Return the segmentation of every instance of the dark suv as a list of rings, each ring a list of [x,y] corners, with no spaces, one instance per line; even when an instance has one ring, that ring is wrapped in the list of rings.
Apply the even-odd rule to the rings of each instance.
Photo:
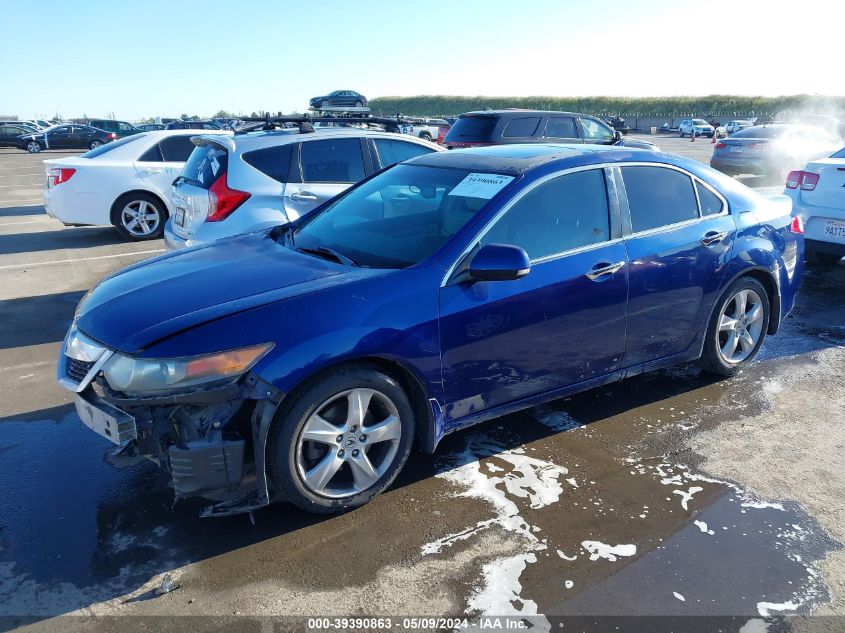
[[[121,138],[140,133],[144,131],[128,122],[109,119],[93,119],[88,121],[89,126],[115,134],[116,138]]]
[[[575,113],[537,110],[488,110],[462,114],[451,128],[443,141],[444,146],[450,149],[488,145],[523,143],[586,143],[608,145],[616,144],[645,149],[658,150],[656,145],[647,141],[623,139],[620,133],[596,117]]]

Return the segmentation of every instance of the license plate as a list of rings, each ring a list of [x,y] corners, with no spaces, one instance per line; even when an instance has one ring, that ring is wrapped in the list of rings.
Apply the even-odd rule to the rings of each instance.
[[[742,146],[731,146],[730,148],[730,152],[733,153],[740,153],[744,150]]]
[[[95,403],[92,398],[76,393],[75,404],[78,415],[85,426],[118,445],[137,437],[134,418],[110,405],[99,400]]]
[[[175,217],[174,221],[176,225],[182,227],[184,223],[185,214],[185,210],[182,208],[177,208]]]
[[[827,220],[825,223],[824,232],[824,236],[829,239],[832,239],[839,242],[845,242],[845,222],[833,220]]]

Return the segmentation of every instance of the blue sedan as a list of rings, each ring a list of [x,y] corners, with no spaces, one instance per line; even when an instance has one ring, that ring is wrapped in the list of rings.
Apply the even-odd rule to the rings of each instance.
[[[76,408],[84,424],[126,450],[147,456],[169,471],[177,497],[201,496],[213,501],[204,514],[215,516],[247,511],[282,498],[313,512],[335,512],[360,506],[388,487],[406,462],[413,444],[432,453],[444,435],[479,422],[650,370],[696,359],[707,370],[728,377],[749,363],[793,307],[803,265],[803,228],[786,198],[768,199],[704,165],[666,154],[607,146],[511,145],[428,154],[378,173],[291,224],[148,260],[120,271],[99,284],[81,302],[58,359],[58,381],[75,393]]]

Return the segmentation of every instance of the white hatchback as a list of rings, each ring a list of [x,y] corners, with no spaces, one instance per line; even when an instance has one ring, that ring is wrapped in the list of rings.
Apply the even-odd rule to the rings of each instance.
[[[805,255],[808,262],[834,266],[845,254],[845,147],[829,157],[811,161],[803,170],[790,172],[787,178],[784,193],[793,200],[793,212],[803,220],[805,231]]]
[[[194,148],[190,138],[198,133],[196,129],[147,132],[126,137],[99,147],[78,156],[44,160],[47,182],[43,197],[45,208],[48,214],[69,226],[92,225],[112,225],[126,238],[132,240],[146,240],[160,238],[166,221],[173,209],[170,197],[171,185]],[[221,130],[222,135],[233,133]]]

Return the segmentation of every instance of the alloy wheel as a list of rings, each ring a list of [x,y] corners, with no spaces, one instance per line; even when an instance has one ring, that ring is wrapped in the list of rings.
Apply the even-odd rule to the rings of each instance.
[[[41,147],[39,143],[35,141],[30,141],[27,145],[27,151],[31,153],[37,153],[41,151]]]
[[[738,364],[750,356],[756,347],[762,335],[764,311],[763,301],[757,292],[748,288],[740,290],[724,304],[719,319],[719,326],[717,331],[719,352],[723,360],[730,364]]]
[[[339,393],[324,401],[305,422],[297,442],[295,457],[297,470],[303,483],[312,493],[331,498],[349,497],[361,493],[376,484],[391,466],[397,454],[402,426],[396,405],[384,394],[374,389],[356,388]]]
[[[91,142],[90,147],[91,149],[95,149],[103,145],[102,141],[96,140],[95,140]]]
[[[145,200],[135,200],[127,204],[121,212],[121,221],[125,229],[132,235],[136,237],[146,237],[153,233],[158,229],[161,219],[158,209],[152,204]]]

